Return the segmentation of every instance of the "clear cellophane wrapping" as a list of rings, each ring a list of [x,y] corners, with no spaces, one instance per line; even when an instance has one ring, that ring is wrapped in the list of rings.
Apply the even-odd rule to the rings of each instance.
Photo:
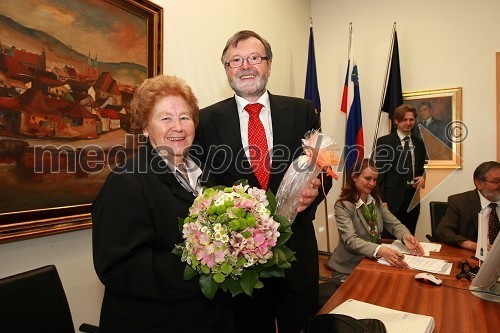
[[[303,143],[304,154],[295,159],[286,172],[276,194],[277,208],[276,214],[285,216],[292,224],[297,214],[297,208],[300,203],[300,199],[304,191],[311,188],[313,179],[319,176],[322,169],[326,170],[328,175],[336,179],[338,178],[331,168],[334,165],[338,165],[338,158],[336,158],[334,151],[337,147],[335,140],[331,137],[316,130],[306,133]]]

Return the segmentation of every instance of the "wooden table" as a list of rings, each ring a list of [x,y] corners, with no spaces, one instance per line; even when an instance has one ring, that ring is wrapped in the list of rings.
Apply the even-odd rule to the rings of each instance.
[[[433,286],[416,281],[414,277],[419,271],[386,266],[365,258],[317,314],[327,313],[348,299],[353,299],[406,312],[417,313],[434,317],[436,325],[434,332],[438,333],[457,332],[491,333],[500,332],[500,303],[483,300],[471,294],[468,288],[471,282],[463,278],[459,281],[455,276],[459,272],[458,263],[461,259],[467,259],[474,267],[478,263],[477,259],[470,257],[474,254],[468,250],[456,248],[443,244],[440,252],[431,252],[430,258],[443,259],[453,263],[451,274],[447,275],[434,274],[443,280],[442,286]]]

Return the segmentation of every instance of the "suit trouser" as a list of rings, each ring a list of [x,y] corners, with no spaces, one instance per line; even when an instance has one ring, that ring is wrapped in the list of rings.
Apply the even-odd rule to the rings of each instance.
[[[419,203],[409,211],[408,210],[410,206],[412,200],[416,192],[415,188],[410,188],[405,191],[403,202],[397,211],[391,211],[396,217],[400,221],[407,227],[412,235],[415,235],[416,227],[420,212],[420,203]],[[395,239],[395,237],[389,233],[384,229],[382,234],[382,238]]]
[[[252,298],[242,293],[233,300],[235,318],[236,316],[237,333],[276,333],[276,322],[277,324],[279,333],[298,333],[302,331],[306,319],[313,316],[319,310],[318,291],[317,284],[310,290],[300,293],[294,292],[284,278],[267,278],[261,280],[264,284],[264,288],[260,289],[254,289]]]

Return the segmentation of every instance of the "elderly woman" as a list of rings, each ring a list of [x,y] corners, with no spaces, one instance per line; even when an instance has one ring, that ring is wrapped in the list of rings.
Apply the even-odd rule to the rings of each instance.
[[[378,171],[373,160],[365,159],[355,163],[351,168],[346,186],[342,190],[339,198],[334,207],[336,221],[339,233],[339,243],[328,260],[327,266],[332,269],[332,277],[343,282],[355,268],[365,257],[372,259],[383,258],[393,266],[404,268],[408,268],[408,264],[404,261],[404,257],[402,253],[387,246],[378,244],[383,227],[398,239],[402,240],[412,255],[420,256],[424,254],[423,248],[410,232],[388,209],[381,201],[377,187]]]
[[[199,117],[198,101],[189,86],[181,79],[171,76],[158,76],[144,81],[135,93],[131,105],[132,128],[147,137],[147,143],[140,148],[137,155],[113,171],[106,180],[92,207],[94,265],[99,278],[106,287],[101,311],[100,326],[101,332],[233,332],[229,295],[219,292],[212,302],[206,299],[201,292],[197,278],[185,281],[183,277],[185,266],[177,255],[170,253],[175,245],[183,241],[178,226],[178,217],[187,216],[189,208],[203,185],[211,186],[216,184],[204,184],[201,170],[186,154],[193,141]]]

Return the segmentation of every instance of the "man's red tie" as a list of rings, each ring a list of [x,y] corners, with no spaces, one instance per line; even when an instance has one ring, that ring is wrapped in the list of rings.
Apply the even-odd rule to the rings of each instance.
[[[497,213],[496,210],[497,204],[492,202],[489,205],[491,209],[489,216],[489,230],[488,235],[489,243],[492,244],[495,240],[499,232],[500,228],[499,218]]]
[[[255,103],[253,104],[247,104],[244,109],[249,113],[248,134],[248,140],[250,161],[254,172],[262,188],[267,191],[270,174],[270,161],[269,152],[266,135],[263,125],[259,118],[259,115],[263,105],[259,103]]]

